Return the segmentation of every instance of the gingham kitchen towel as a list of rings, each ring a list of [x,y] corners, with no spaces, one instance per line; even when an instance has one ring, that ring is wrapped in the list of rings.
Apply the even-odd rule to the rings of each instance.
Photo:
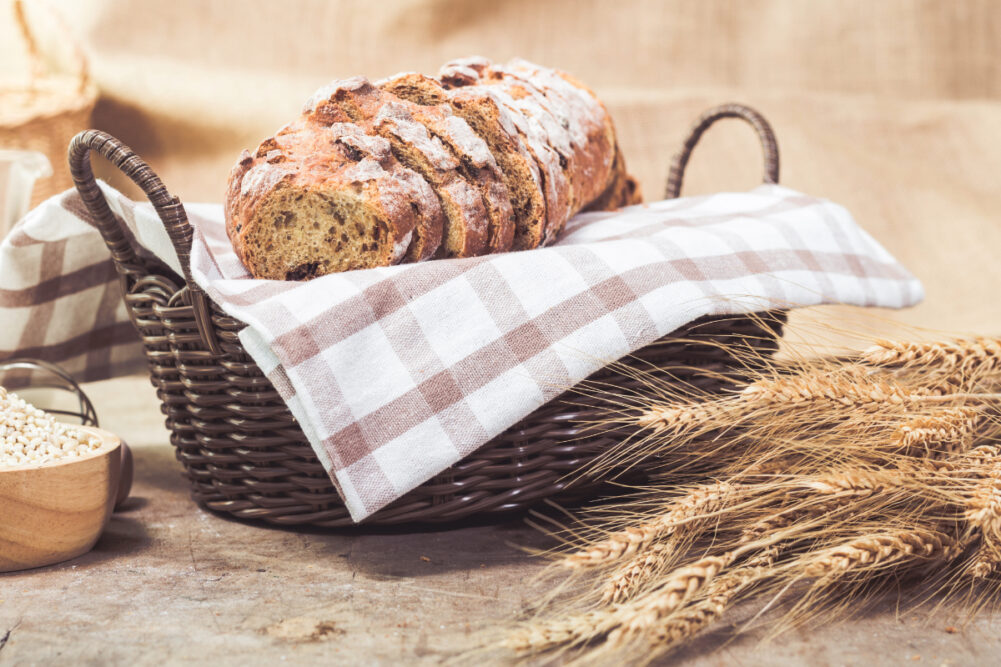
[[[778,186],[766,185],[745,193],[725,193],[666,201],[573,218],[557,245],[537,250],[465,259],[436,261],[336,274],[301,283],[250,279],[226,238],[220,206],[187,206],[196,234],[191,257],[193,277],[225,311],[249,325],[239,335],[247,350],[281,393],[356,519],[360,520],[437,474],[602,366],[667,334],[700,316],[829,303],[898,308],[915,304],[923,297],[920,283],[853,221],[844,207]],[[95,342],[93,331],[116,332],[128,319],[109,287],[104,250],[91,252],[94,234],[79,223],[87,217],[72,194],[31,213],[0,248],[0,307],[15,327],[4,327],[2,349],[11,350],[28,341],[36,350],[51,346],[77,353],[81,335],[92,345],[74,368],[87,377],[126,366],[139,349],[112,336]],[[136,205],[104,185],[113,210],[128,222],[141,242],[174,267],[178,263],[150,206]],[[73,217],[76,236],[62,238],[49,218]],[[64,280],[69,271],[86,274],[89,286]],[[72,301],[89,314],[77,320],[70,316]],[[87,240],[87,260],[70,249]]]

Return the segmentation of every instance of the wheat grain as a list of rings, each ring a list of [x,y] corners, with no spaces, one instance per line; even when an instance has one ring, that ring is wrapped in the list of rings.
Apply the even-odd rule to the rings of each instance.
[[[849,469],[807,478],[795,481],[794,485],[826,495],[853,496],[868,496],[877,494],[890,488],[901,486],[906,480],[906,475],[903,471],[895,469],[877,470]]]
[[[508,644],[524,652],[587,645],[590,657],[649,658],[701,632],[762,586],[771,594],[804,583],[799,601],[785,602],[784,623],[792,627],[825,605],[837,612],[874,591],[878,577],[938,561],[956,560],[979,542],[978,549],[948,572],[976,579],[996,576],[1001,568],[1001,445],[973,445],[992,436],[1001,394],[992,393],[1001,379],[1001,338],[926,344],[881,342],[855,362],[797,360],[755,370],[742,392],[700,403],[675,401],[676,394],[652,392],[645,409],[628,417],[642,429],[643,445],[622,455],[617,463],[634,463],[665,443],[706,443],[704,448],[685,447],[705,457],[704,471],[720,480],[691,489],[665,506],[659,515],[649,518],[658,501],[653,494],[615,508],[602,519],[625,529],[599,535],[589,546],[566,556],[561,563],[570,568],[599,570],[588,582],[602,592],[601,608],[553,620],[536,620]],[[664,474],[656,478],[665,494],[677,493],[669,485],[692,477],[678,472],[673,450],[662,458]],[[776,564],[775,555],[741,561],[749,552],[781,542],[784,558]],[[729,552],[705,556],[712,544]]]
[[[968,372],[974,370],[994,370],[1001,362],[1001,339],[993,338],[978,338],[970,340],[963,340],[947,342],[900,342],[880,340],[873,346],[863,352],[861,358],[867,364],[883,367],[903,367],[932,366],[941,371],[964,370]]]
[[[665,617],[703,589],[724,569],[731,564],[738,552],[728,552],[719,556],[710,556],[672,572],[660,587],[635,601],[619,607],[618,612],[621,619],[620,625],[609,633],[607,640],[612,645],[621,644],[643,634]]]
[[[668,511],[653,520],[625,528],[610,535],[587,548],[568,555],[561,561],[566,568],[591,568],[610,563],[633,554],[663,537],[671,534],[687,521],[714,510],[735,492],[736,487],[728,483],[714,483],[695,488],[672,504]]]
[[[685,435],[689,437],[698,430],[707,430],[714,426],[727,426],[746,416],[749,411],[762,407],[772,409],[781,404],[786,409],[821,404],[828,406],[832,403],[851,408],[876,408],[887,405],[901,405],[919,398],[929,398],[928,392],[913,392],[887,378],[874,375],[863,367],[849,366],[835,372],[826,369],[802,374],[763,379],[749,384],[736,396],[696,404],[686,403],[680,404],[650,405],[635,418],[634,423],[641,428],[650,429],[659,434]]]
[[[759,381],[749,385],[741,392],[741,397],[755,403],[773,406],[777,404],[792,405],[822,401],[835,403],[854,408],[872,408],[884,405],[902,405],[915,397],[912,392],[886,378],[870,374],[865,368],[848,367],[843,371],[834,373],[827,371]]]
[[[975,460],[978,465],[976,472],[980,478],[969,492],[964,513],[965,519],[971,527],[981,532],[985,541],[1001,543],[1001,457],[998,457],[998,448],[993,446],[983,446],[972,451],[969,458]]]
[[[615,609],[592,611],[563,618],[533,622],[515,630],[504,640],[504,646],[519,653],[544,651],[559,647],[571,646],[597,636],[617,623],[618,619]]]
[[[976,466],[982,467],[990,465],[1001,458],[1001,446],[985,444],[974,448],[970,450],[960,457],[961,461],[970,463]]]
[[[779,549],[774,544],[750,560],[743,566],[726,575],[719,576],[707,592],[705,598],[677,611],[647,630],[645,637],[650,646],[659,653],[671,647],[694,636],[720,618],[732,604],[739,593],[755,582],[767,576]]]
[[[740,544],[747,544],[796,523],[834,513],[859,500],[878,495],[903,486],[908,474],[900,469],[878,470],[874,471],[855,469],[808,477],[798,476],[786,484],[792,489],[784,498],[785,506],[780,505],[774,514],[756,521],[742,530]],[[810,492],[805,498],[801,496],[802,489]]]
[[[672,611],[689,598],[697,593],[734,559],[734,553],[727,553],[722,556],[705,558],[691,565],[678,569],[655,591],[634,603],[578,614],[565,618],[533,623],[514,632],[505,643],[507,647],[520,652],[531,651],[542,651],[557,647],[577,644],[599,636],[610,631],[608,641],[614,643],[627,636],[634,636],[659,618]]]
[[[984,417],[979,409],[964,406],[953,408],[945,408],[926,416],[918,416],[899,426],[892,439],[892,446],[901,453],[910,456],[924,455],[949,454],[968,450],[977,436],[977,428]]]
[[[985,539],[974,554],[967,571],[970,576],[975,579],[985,579],[997,572],[1001,563],[1001,550],[994,544]]]
[[[909,528],[878,534],[859,537],[823,550],[812,558],[803,571],[807,577],[836,577],[850,571],[881,566],[906,560],[945,558],[955,555],[956,541],[947,535],[934,530],[919,528]]]
[[[730,606],[734,597],[741,587],[741,582],[732,581],[725,587],[714,592],[701,601],[681,611],[662,623],[657,624],[645,632],[645,638],[649,644],[662,651],[694,636],[720,618]]]
[[[623,601],[630,597],[643,584],[652,579],[655,574],[663,569],[669,557],[674,551],[674,545],[669,542],[653,545],[644,552],[636,554],[633,559],[626,563],[610,575],[602,590],[602,603],[614,603]]]
[[[640,413],[634,422],[641,428],[651,429],[657,432],[680,432],[710,421],[724,411],[730,405],[729,401],[721,404],[707,402],[702,404],[690,404],[655,406],[650,407]]]

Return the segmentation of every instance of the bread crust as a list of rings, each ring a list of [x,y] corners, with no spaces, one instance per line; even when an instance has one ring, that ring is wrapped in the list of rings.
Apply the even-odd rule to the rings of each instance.
[[[604,191],[583,210],[588,211],[599,211],[616,210],[623,207],[642,203],[642,194],[640,186],[634,177],[629,174],[621,151],[617,147],[613,165],[611,181]]]

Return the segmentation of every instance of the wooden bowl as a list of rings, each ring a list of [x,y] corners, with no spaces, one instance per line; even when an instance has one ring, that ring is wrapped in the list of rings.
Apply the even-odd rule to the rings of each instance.
[[[95,544],[107,523],[117,496],[122,458],[121,452],[122,444],[118,437],[97,428],[80,426],[79,428],[102,439],[105,445],[91,456],[28,467],[0,468],[0,573],[45,566],[74,558],[88,552]]]

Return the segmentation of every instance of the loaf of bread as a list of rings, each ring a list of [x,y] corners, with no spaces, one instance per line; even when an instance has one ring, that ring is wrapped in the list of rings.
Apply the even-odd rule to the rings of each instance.
[[[517,59],[501,66],[480,57],[448,62],[435,78],[413,73],[401,74],[373,83],[362,77],[333,81],[309,98],[300,117],[260,144],[254,152],[245,151],[231,173],[225,203],[227,231],[237,253],[254,277],[281,280],[303,280],[334,272],[442,258],[458,258],[539,247],[556,239],[570,217],[581,210],[609,210],[641,201],[636,181],[628,175],[608,110],[590,90],[566,74]]]

